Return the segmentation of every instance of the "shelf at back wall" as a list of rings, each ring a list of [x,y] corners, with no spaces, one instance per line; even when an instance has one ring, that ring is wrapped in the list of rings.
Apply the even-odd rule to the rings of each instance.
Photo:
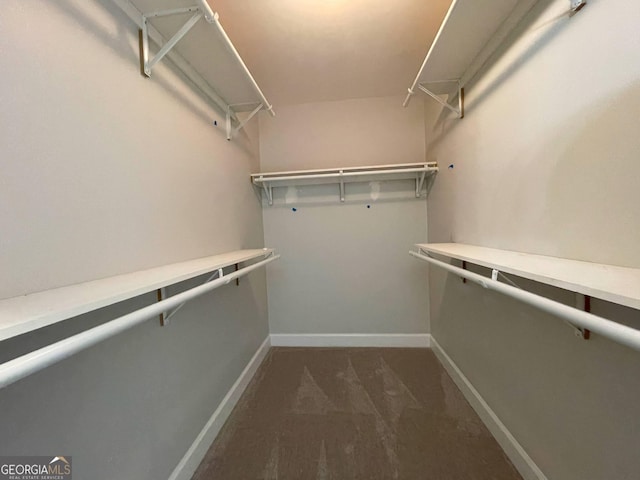
[[[253,249],[236,251],[168,265],[63,287],[7,299],[0,300],[0,341],[19,335],[95,310],[174,284],[227,267],[254,260],[262,259],[274,253],[272,249]]]
[[[421,251],[463,261],[553,286],[640,310],[640,269],[609,265],[531,254],[453,243],[436,243],[434,244],[420,244],[416,245]]]
[[[345,202],[345,185],[349,183],[400,180],[415,180],[416,197],[420,197],[427,180],[432,178],[438,171],[437,163],[433,162],[419,163],[339,168],[326,169],[255,173],[251,175],[251,180],[254,185],[263,189],[269,205],[273,205],[273,187],[280,187],[333,184],[340,186],[340,201]]]
[[[141,62],[144,73],[153,80],[155,64],[163,59],[165,53],[190,81],[201,91],[214,107],[226,116],[227,139],[231,139],[259,110],[265,110],[275,116],[273,109],[224,30],[216,13],[212,11],[206,0],[113,0],[141,29]],[[237,112],[251,112],[241,120]],[[166,52],[159,46],[166,46]]]

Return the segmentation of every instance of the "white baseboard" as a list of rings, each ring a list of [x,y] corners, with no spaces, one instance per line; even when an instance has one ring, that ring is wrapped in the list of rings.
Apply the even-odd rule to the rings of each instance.
[[[435,339],[431,337],[431,347],[453,380],[502,448],[513,464],[525,480],[547,480],[547,478],[514,437],[483,398],[453,361],[442,348]]]
[[[428,334],[271,334],[271,345],[283,347],[383,347],[428,348],[430,345],[431,336]]]
[[[169,480],[190,480],[233,409],[267,354],[271,345],[269,336],[267,336],[234,384],[230,389],[186,453],[170,475]]]

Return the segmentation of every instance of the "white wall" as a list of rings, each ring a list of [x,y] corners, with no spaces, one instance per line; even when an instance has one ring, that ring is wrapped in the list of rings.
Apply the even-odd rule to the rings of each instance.
[[[265,243],[279,250],[283,257],[268,273],[269,317],[271,333],[424,333],[428,331],[427,275],[408,255],[409,248],[426,237],[426,198],[415,199],[415,182],[409,181],[374,184],[346,185],[346,203],[340,204],[337,185],[304,187],[275,188],[273,207],[263,202]],[[424,127],[422,106],[418,101],[408,109],[402,109],[402,97],[391,97],[308,104],[280,108],[275,120],[261,119],[260,144],[262,171],[269,171],[417,162],[424,160]]]
[[[256,125],[252,125],[254,141],[244,137],[230,143],[211,123],[221,117],[166,64],[159,65],[149,80],[139,74],[137,27],[109,0],[50,2],[3,1],[0,22],[0,214],[0,299],[221,252],[263,246],[261,202],[249,182],[249,173],[258,167]],[[0,391],[0,450],[5,454],[53,454],[60,452],[73,456],[76,477],[100,479],[115,478],[166,479],[268,333],[265,273],[258,270],[237,286],[230,285],[187,305],[166,329],[151,321]],[[2,343],[0,362],[154,301],[153,295],[148,295]]]
[[[271,119],[262,115],[260,121],[260,146],[262,171],[294,170],[420,162],[424,162],[424,122],[422,105],[416,102],[407,108],[402,108],[403,97],[386,97],[303,104],[278,108],[277,117]]]
[[[440,172],[429,199],[429,241],[451,241],[640,268],[640,216],[638,111],[640,107],[640,37],[636,28],[640,20],[640,4],[632,0],[593,0],[574,18],[555,18],[568,7],[566,0],[543,1],[528,18],[519,39],[466,90],[466,116],[462,121],[440,114],[440,108],[427,101],[427,158],[455,168]],[[559,320],[501,296],[493,294],[432,268],[430,272],[432,333],[491,406],[550,480],[636,479],[640,464],[636,453],[640,439],[638,395],[639,353],[597,337],[585,342],[576,339],[569,328]],[[639,328],[638,311],[593,300],[593,312]],[[524,288],[572,304],[575,300],[570,293],[519,280]]]
[[[478,83],[467,88],[466,118],[461,121],[450,119],[439,123],[426,135],[434,147],[426,156],[456,166],[439,177],[437,192],[448,191],[447,206],[453,209],[453,215],[448,214],[440,200],[431,220],[440,227],[433,235],[448,228],[457,241],[584,260],[640,267],[640,251],[637,247],[640,231],[636,206],[640,200],[640,190],[636,188],[640,172],[636,113],[640,105],[640,63],[638,49],[640,41],[633,22],[640,17],[640,5],[636,2],[620,0],[594,0],[572,19],[550,20],[567,7],[565,1],[547,2],[540,5],[551,4],[549,10],[532,23],[520,42],[506,52],[503,59],[486,73]]]
[[[2,137],[2,188],[0,192],[0,219],[6,232],[1,237],[0,266],[12,276],[0,284],[0,298],[3,298],[243,247],[254,247],[261,235],[260,212],[255,206],[255,195],[245,175],[259,163],[250,153],[255,147],[248,141],[226,142],[223,128],[210,125],[219,115],[164,64],[159,64],[151,79],[140,76],[136,26],[107,0],[102,3],[73,1],[42,5],[8,2],[3,4],[1,60],[3,64],[0,129]]]

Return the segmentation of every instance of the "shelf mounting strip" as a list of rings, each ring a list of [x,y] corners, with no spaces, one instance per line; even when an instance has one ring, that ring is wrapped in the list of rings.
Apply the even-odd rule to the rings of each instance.
[[[244,71],[261,101],[248,104],[242,104],[228,105],[226,112],[226,140],[231,140],[259,111],[264,109],[274,116],[273,107],[268,102],[236,50],[219,21],[219,16],[217,12],[213,12],[206,0],[196,0],[199,5],[188,7],[171,9],[151,12],[142,14],[141,51],[141,60],[143,72],[146,77],[150,77],[153,67],[166,56],[169,52],[193,27],[203,16],[207,23],[215,25],[229,49],[234,55]],[[149,19],[177,15],[189,14],[193,14],[184,24],[160,49],[153,58],[150,58],[149,45]],[[256,106],[244,120],[238,120],[233,108],[247,105]],[[235,118],[238,122],[238,126],[233,128],[232,122]]]

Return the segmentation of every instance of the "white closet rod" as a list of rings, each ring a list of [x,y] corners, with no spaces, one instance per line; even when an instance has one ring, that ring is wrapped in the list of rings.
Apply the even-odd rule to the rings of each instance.
[[[437,167],[422,167],[418,168],[395,169],[351,172],[340,172],[321,174],[278,176],[271,177],[267,176],[263,177],[259,176],[254,179],[254,182],[267,182],[293,180],[321,179],[326,178],[355,177],[362,176],[383,175],[409,173],[416,173],[433,171],[437,171]]]
[[[583,328],[636,350],[640,350],[640,331],[632,328],[546,298],[482,276],[422,254],[410,251],[410,255],[437,266],[480,285],[485,288],[493,290],[512,297],[546,312],[564,319],[578,327]]]
[[[279,258],[280,255],[272,255],[266,259],[212,281],[180,293],[168,298],[110,321],[106,323],[29,353],[0,365],[0,388],[3,388],[17,381],[52,365],[96,344],[176,307],[185,302],[193,299],[232,281]]]

